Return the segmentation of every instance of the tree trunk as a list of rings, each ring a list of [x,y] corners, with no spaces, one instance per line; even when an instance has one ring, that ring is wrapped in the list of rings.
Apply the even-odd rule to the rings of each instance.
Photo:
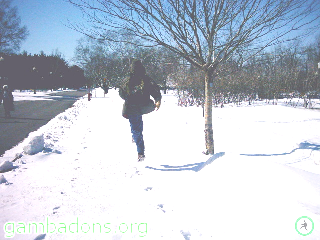
[[[204,107],[205,115],[205,134],[206,150],[206,154],[214,154],[214,143],[213,138],[212,119],[212,97],[213,77],[211,71],[206,71],[205,76],[205,109]]]

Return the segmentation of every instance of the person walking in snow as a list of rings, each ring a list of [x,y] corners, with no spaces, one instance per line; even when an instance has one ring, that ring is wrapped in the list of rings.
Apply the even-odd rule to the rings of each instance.
[[[5,112],[5,118],[9,118],[11,117],[10,112],[14,110],[13,100],[13,96],[7,85],[4,85],[3,87],[3,91],[0,95],[0,105],[3,101],[3,104]]]
[[[119,94],[121,98],[125,100],[123,107],[122,114],[123,117],[128,119],[130,123],[131,131],[134,142],[136,143],[138,155],[138,161],[143,161],[145,157],[145,147],[143,137],[143,126],[142,115],[147,114],[155,110],[158,110],[161,104],[161,95],[159,86],[153,82],[151,78],[146,74],[146,70],[141,61],[135,59],[132,63],[130,69],[129,77],[125,81],[124,85],[119,88]],[[153,97],[154,101],[150,99],[150,95]]]

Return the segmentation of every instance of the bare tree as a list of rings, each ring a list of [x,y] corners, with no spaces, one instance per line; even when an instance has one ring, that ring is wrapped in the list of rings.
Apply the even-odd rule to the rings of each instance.
[[[75,53],[75,60],[85,71],[86,76],[94,86],[101,86],[105,84],[110,87],[118,87],[123,84],[123,80],[128,75],[130,59],[135,58],[142,59],[144,64],[148,70],[148,74],[165,90],[167,87],[167,80],[168,76],[173,70],[178,60],[176,56],[170,51],[165,48],[161,47],[146,48],[140,47],[133,48],[133,46],[128,44],[114,44],[114,42],[106,41],[101,41],[87,37],[85,38],[81,38],[78,42]]]
[[[149,46],[158,45],[165,47],[177,54],[205,73],[205,137],[207,154],[214,154],[212,121],[212,91],[215,71],[220,63],[229,59],[237,48],[250,44],[251,48],[245,49],[252,55],[281,40],[294,30],[302,30],[311,26],[315,27],[315,22],[319,17],[319,0],[162,0],[120,0],[116,1],[110,0],[67,0],[74,5],[79,7],[87,18],[87,23],[70,23],[71,27],[91,37],[119,41],[119,38],[113,39],[113,34],[130,34],[140,38],[139,45]]]
[[[11,53],[19,50],[20,45],[23,40],[27,37],[28,33],[26,26],[20,26],[20,19],[17,14],[17,8],[10,6],[12,0],[0,0],[0,52],[5,53]]]

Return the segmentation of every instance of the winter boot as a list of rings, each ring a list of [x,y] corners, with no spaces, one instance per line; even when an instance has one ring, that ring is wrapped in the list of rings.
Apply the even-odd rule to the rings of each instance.
[[[144,161],[145,157],[145,155],[143,154],[138,154],[138,162],[140,162]]]

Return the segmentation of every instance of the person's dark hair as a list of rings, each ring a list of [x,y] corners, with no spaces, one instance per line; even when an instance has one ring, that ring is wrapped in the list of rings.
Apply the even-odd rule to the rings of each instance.
[[[135,75],[142,75],[142,76],[146,74],[146,72],[145,68],[142,63],[141,60],[135,59],[132,62],[130,72],[130,74]]]
[[[144,80],[146,74],[146,70],[141,61],[137,59],[134,59],[131,65],[130,72],[129,86],[130,88],[138,85]]]

